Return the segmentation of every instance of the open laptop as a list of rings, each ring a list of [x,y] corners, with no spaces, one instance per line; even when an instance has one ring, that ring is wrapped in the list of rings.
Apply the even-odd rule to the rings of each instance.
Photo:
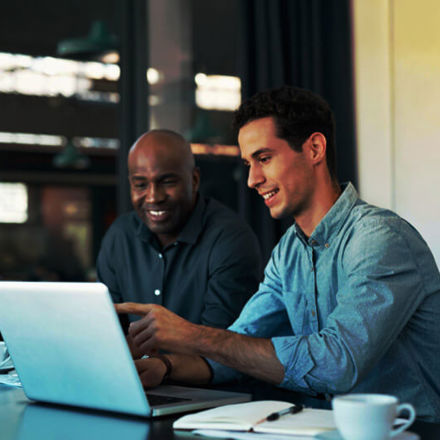
[[[5,341],[26,394],[32,400],[97,409],[150,417],[247,401],[252,398],[249,394],[167,385],[162,385],[146,392],[142,386],[107,288],[102,283],[20,282],[0,281],[0,331]],[[156,403],[153,399],[166,401]]]

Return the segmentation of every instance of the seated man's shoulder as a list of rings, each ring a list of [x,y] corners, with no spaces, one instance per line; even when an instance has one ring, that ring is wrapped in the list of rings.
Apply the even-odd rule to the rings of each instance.
[[[404,255],[410,256],[415,259],[427,262],[431,267],[433,259],[432,254],[426,242],[417,229],[406,220],[393,211],[364,203],[361,203],[353,208],[350,218],[347,222],[344,231],[347,247],[356,252],[361,252],[366,255],[373,250],[378,254],[385,254],[394,255],[394,258],[399,259]]]
[[[250,226],[236,212],[214,199],[208,198],[204,200],[206,203],[202,229],[201,241],[216,251],[215,254],[229,255],[236,254],[236,258],[245,257],[249,258],[253,261],[261,258],[261,253],[259,243],[257,237]]]
[[[135,212],[131,211],[120,215],[114,220],[107,231],[106,235],[109,236],[132,235],[138,230],[141,221]]]
[[[205,225],[208,227],[220,228],[220,229],[233,231],[238,229],[252,234],[251,228],[241,216],[230,208],[218,201],[212,198],[205,198],[206,209],[205,210]]]
[[[382,208],[362,202],[356,205],[353,209],[347,226],[351,228],[356,232],[365,232],[381,230],[398,232],[402,230],[402,228],[409,228],[411,232],[418,233],[410,224],[396,213],[388,209]]]

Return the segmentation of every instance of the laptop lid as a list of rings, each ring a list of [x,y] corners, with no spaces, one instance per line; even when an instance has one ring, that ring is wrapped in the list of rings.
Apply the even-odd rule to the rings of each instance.
[[[248,394],[184,387],[164,386],[153,389],[153,394],[171,397],[171,401],[153,408],[148,401],[138,375],[107,288],[102,283],[20,282],[6,282],[0,282],[0,330],[5,340],[26,394],[32,400],[106,410],[145,416],[161,415],[250,400]]]

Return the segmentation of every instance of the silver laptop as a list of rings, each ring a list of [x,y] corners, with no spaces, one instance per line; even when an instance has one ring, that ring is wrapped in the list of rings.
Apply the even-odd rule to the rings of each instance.
[[[159,386],[145,393],[137,372],[107,288],[102,283],[8,282],[0,282],[0,329],[26,394],[31,400],[112,411],[150,417],[211,407],[250,400],[250,394],[167,385]],[[153,399],[160,400],[157,404]]]

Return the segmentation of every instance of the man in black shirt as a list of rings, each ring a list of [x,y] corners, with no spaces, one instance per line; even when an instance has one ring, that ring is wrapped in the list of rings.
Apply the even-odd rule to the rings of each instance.
[[[260,250],[255,236],[236,214],[215,200],[202,197],[198,192],[200,175],[189,145],[179,134],[166,130],[153,130],[139,137],[129,152],[128,163],[132,203],[135,211],[121,216],[114,222],[104,238],[97,262],[98,279],[108,286],[115,303],[124,302],[151,303],[160,304],[192,322],[222,328],[229,326],[239,314],[244,304],[256,289],[260,278]],[[138,319],[130,315],[130,320]]]

